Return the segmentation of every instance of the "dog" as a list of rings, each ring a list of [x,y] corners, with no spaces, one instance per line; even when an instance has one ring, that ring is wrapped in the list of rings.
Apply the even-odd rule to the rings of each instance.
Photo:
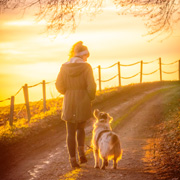
[[[114,132],[112,130],[110,124],[111,123],[113,119],[108,113],[102,112],[101,112],[97,109],[95,109],[93,114],[96,119],[96,121],[93,126],[93,131],[92,140],[93,150],[94,154],[95,164],[94,168],[99,168],[99,157],[101,158],[102,162],[101,169],[105,169],[106,166],[108,166],[108,161],[112,159],[113,161],[113,168],[116,169],[118,161],[121,159],[122,152],[121,151],[120,141],[118,135]]]

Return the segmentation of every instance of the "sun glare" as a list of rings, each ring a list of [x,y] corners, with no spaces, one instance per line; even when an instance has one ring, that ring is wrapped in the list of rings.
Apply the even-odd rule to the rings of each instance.
[[[44,20],[42,20],[38,22],[37,23],[34,19],[30,18],[31,19],[24,19],[26,20],[21,19],[19,20],[15,20],[7,21],[3,23],[5,26],[12,26],[16,27],[23,26],[33,26],[42,25],[46,25],[46,21]]]
[[[10,26],[31,26],[35,24],[34,21],[28,20],[24,20],[26,21],[19,20],[21,21],[9,21],[5,23],[5,25]]]

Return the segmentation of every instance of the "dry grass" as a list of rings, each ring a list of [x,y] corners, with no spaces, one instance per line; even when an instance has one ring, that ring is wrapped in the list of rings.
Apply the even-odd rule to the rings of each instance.
[[[180,177],[180,105],[176,113],[175,111],[168,119],[167,119],[161,124],[158,126],[159,131],[156,136],[157,137],[155,143],[154,141],[153,149],[154,153],[153,157],[152,162],[153,165],[156,170],[159,179],[175,179]]]
[[[164,109],[164,115],[162,119],[162,122],[156,127],[156,132],[154,136],[154,138],[150,139],[150,141],[148,145],[146,157],[146,162],[151,163],[153,170],[156,174],[157,175],[157,179],[170,180],[170,179],[175,180],[179,180],[180,174],[180,95],[178,94],[176,95],[175,95],[171,103],[166,106],[168,107]]]

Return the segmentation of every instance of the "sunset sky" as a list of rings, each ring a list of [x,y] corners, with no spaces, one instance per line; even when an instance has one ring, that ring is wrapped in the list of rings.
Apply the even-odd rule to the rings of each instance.
[[[32,85],[40,82],[45,79],[47,82],[55,80],[59,71],[61,64],[67,61],[70,48],[77,41],[82,40],[87,47],[89,48],[90,54],[88,61],[92,66],[93,68],[99,65],[106,67],[119,61],[123,64],[130,64],[142,60],[145,62],[155,60],[161,57],[163,63],[170,63],[180,59],[180,23],[174,26],[174,31],[171,37],[161,42],[159,38],[149,42],[150,36],[142,36],[147,33],[147,31],[142,20],[143,19],[133,17],[129,15],[127,16],[117,15],[115,9],[106,7],[103,11],[103,13],[97,15],[92,21],[87,17],[83,17],[75,33],[67,35],[58,35],[56,39],[53,39],[46,34],[45,29],[45,23],[36,23],[33,16],[25,16],[21,18],[17,15],[7,15],[9,14],[0,15],[0,82],[1,86],[0,91],[0,100],[8,98],[15,94],[25,83]],[[30,89],[30,101],[33,101],[42,99],[41,86],[40,86]],[[121,69],[122,76],[130,76],[139,72],[139,64],[128,69]],[[53,83],[47,85],[47,98],[56,97],[58,94]],[[117,66],[106,72],[102,73],[102,79],[107,79],[117,74]],[[144,67],[144,72],[149,73],[159,68],[158,61]],[[163,80],[178,80],[178,73],[173,73],[175,74],[167,75],[163,74]],[[158,72],[151,76],[145,77],[144,76],[143,81],[150,81],[159,80],[159,76]],[[177,63],[171,66],[163,66],[163,71],[174,71],[178,69],[178,65]],[[130,80],[122,80],[122,85],[139,82],[139,76]],[[23,103],[23,96],[22,91],[16,98],[16,103]],[[118,79],[103,85],[104,86],[110,87],[114,85],[118,85]],[[5,101],[4,103],[0,103],[0,106],[9,105],[9,101]],[[97,69],[95,69],[94,72],[97,80]],[[108,73],[110,77],[106,77]]]

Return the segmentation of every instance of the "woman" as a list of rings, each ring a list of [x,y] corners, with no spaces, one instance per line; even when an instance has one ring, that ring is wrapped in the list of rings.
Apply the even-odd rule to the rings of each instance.
[[[72,168],[80,167],[76,160],[76,139],[77,141],[79,159],[80,163],[86,163],[87,161],[84,150],[85,136],[85,130],[84,130],[86,122],[92,115],[91,106],[91,102],[95,97],[96,89],[96,85],[94,80],[93,73],[91,66],[87,63],[87,59],[89,56],[89,52],[87,47],[83,45],[82,40],[74,44],[70,52],[69,61],[62,65],[58,76],[56,82],[56,87],[59,92],[64,95],[63,105],[62,112],[62,120],[66,121],[67,141],[67,146],[69,154],[70,162]]]

